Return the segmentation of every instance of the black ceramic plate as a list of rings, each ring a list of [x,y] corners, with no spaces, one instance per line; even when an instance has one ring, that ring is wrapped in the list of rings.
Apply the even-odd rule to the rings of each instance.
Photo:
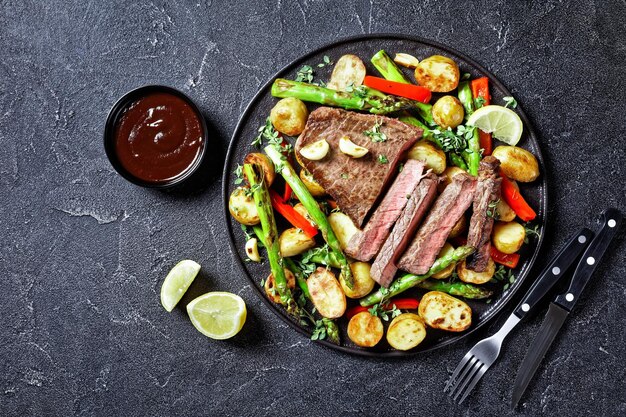
[[[429,40],[393,34],[377,34],[350,38],[338,41],[303,55],[280,71],[259,90],[244,112],[233,135],[229,148],[223,174],[223,203],[231,246],[236,258],[252,285],[271,310],[292,327],[307,336],[311,334],[310,328],[304,327],[289,317],[282,307],[269,302],[259,282],[270,274],[267,262],[259,264],[245,261],[246,257],[244,250],[245,238],[238,223],[231,218],[228,211],[228,197],[235,187],[233,172],[238,163],[242,162],[245,155],[253,150],[250,145],[257,134],[257,130],[264,122],[277,99],[273,98],[269,92],[274,78],[295,78],[297,70],[306,64],[313,65],[322,62],[325,54],[335,61],[343,54],[352,53],[360,57],[366,64],[368,74],[379,75],[369,62],[370,57],[383,48],[389,53],[404,52],[421,58],[436,54],[452,57],[459,65],[462,73],[469,72],[472,78],[489,76],[492,104],[503,104],[502,98],[511,94],[492,74],[470,58],[448,47]],[[542,176],[532,184],[521,184],[522,192],[529,203],[537,212],[537,218],[533,223],[538,224],[541,237],[522,248],[520,262],[514,273],[516,280],[506,291],[502,290],[503,284],[498,285],[490,303],[483,301],[467,301],[473,312],[473,320],[471,328],[461,333],[444,332],[429,328],[427,338],[416,348],[407,352],[395,351],[388,346],[384,338],[375,348],[363,349],[352,344],[346,334],[347,320],[343,317],[337,321],[342,333],[340,347],[324,340],[319,343],[350,353],[383,357],[404,356],[432,350],[454,343],[482,326],[501,311],[510,300],[526,278],[539,253],[545,229],[547,201],[547,182],[544,163],[536,135],[523,111],[518,106],[517,111],[524,123],[524,134],[519,145],[533,153],[539,161]],[[317,79],[328,80],[333,69],[329,66],[315,70]],[[405,295],[420,295],[423,291],[413,290]],[[311,111],[316,106],[306,103]],[[357,303],[350,300],[348,307]]]

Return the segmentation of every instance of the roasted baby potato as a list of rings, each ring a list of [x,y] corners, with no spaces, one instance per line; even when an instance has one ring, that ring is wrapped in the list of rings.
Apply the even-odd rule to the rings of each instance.
[[[270,300],[277,304],[281,304],[281,299],[277,289],[276,288],[275,280],[273,274],[270,274],[265,282],[264,287],[266,294]],[[284,268],[287,285],[289,289],[294,289],[296,284],[296,280],[294,275],[288,268]]]
[[[511,179],[522,182],[531,182],[538,178],[539,174],[539,169],[538,162],[534,155],[526,150],[515,146],[498,146],[493,150],[492,155],[500,161],[500,166],[504,174]]]
[[[415,77],[418,84],[427,88],[433,92],[449,92],[457,88],[460,78],[460,71],[458,65],[451,59],[447,57],[439,55],[434,55],[421,61],[417,66],[415,70]]]
[[[279,239],[279,243],[280,253],[282,257],[289,257],[298,255],[314,247],[316,243],[314,239],[306,236],[302,230],[294,227],[287,229],[280,234]]]
[[[382,339],[384,331],[383,324],[379,317],[374,316],[367,311],[363,311],[352,317],[349,322],[347,332],[351,341],[357,345],[363,347],[373,347]]]
[[[268,187],[272,185],[276,176],[274,166],[271,160],[265,154],[259,153],[248,153],[244,159],[244,164],[255,164],[261,167],[263,172],[265,182]]]
[[[344,250],[350,240],[359,230],[354,224],[350,218],[345,214],[341,212],[332,212],[328,217],[329,223],[339,242],[341,249]]]
[[[305,207],[302,203],[297,203],[294,207],[295,211],[297,212],[309,221],[309,222],[313,227],[318,228],[317,226],[310,215]]]
[[[488,282],[493,276],[495,274],[496,266],[493,260],[490,257],[488,261],[487,267],[484,272],[478,272],[468,269],[466,265],[466,260],[464,260],[458,264],[457,269],[457,273],[460,279],[464,282],[474,284],[484,284]]]
[[[525,228],[520,224],[514,221],[508,222],[501,222],[499,221],[494,224],[492,235],[492,242],[498,250],[506,254],[512,254],[518,251],[521,247],[526,237]]]
[[[236,221],[242,224],[250,226],[257,225],[260,221],[257,209],[253,197],[246,194],[247,187],[236,187],[231,194],[229,198],[229,211]]]
[[[423,319],[417,315],[412,313],[403,313],[393,319],[388,328],[386,338],[389,344],[395,349],[405,351],[414,348],[422,342],[426,336],[426,328]]]
[[[452,263],[447,267],[438,273],[432,275],[432,278],[439,279],[444,279],[450,276],[454,270],[456,263]],[[446,242],[438,254],[437,258],[439,258],[450,253],[454,251],[454,247],[450,243]]]
[[[325,196],[326,192],[322,186],[319,183],[318,184],[310,173],[310,172],[303,168],[300,172],[299,176],[302,181],[309,191],[313,197],[320,197]]]
[[[439,194],[444,190],[446,186],[450,184],[455,176],[461,173],[465,173],[466,171],[459,167],[455,166],[449,166],[442,172],[441,179],[437,186]]]
[[[312,302],[321,316],[328,318],[338,318],[342,316],[346,309],[346,298],[339,283],[331,271],[323,267],[319,267],[306,279]]]
[[[354,262],[349,265],[352,272],[354,282],[352,290],[345,283],[342,275],[340,275],[339,281],[344,292],[347,297],[355,299],[363,297],[371,292],[374,288],[375,282],[370,275],[371,264],[364,262]]]
[[[362,85],[364,79],[366,74],[366,69],[364,63],[358,56],[351,54],[347,54],[340,57],[335,64],[330,80],[327,85],[327,88],[339,91],[345,91],[347,87],[351,85],[355,87]]]
[[[465,215],[463,215],[457,222],[453,227],[448,237],[450,239],[457,237],[464,233],[467,229],[468,223],[467,219]]]
[[[432,108],[432,115],[435,123],[444,129],[450,128],[454,129],[463,122],[465,114],[463,106],[457,98],[449,95],[445,95],[436,101]]]
[[[423,140],[416,143],[408,152],[408,158],[423,161],[425,162],[428,169],[432,169],[433,173],[439,174],[443,173],[446,168],[446,156],[444,152],[436,147],[431,143],[425,140]]]
[[[469,306],[464,302],[443,292],[436,291],[432,291],[425,294],[421,299],[418,310],[419,316],[423,318],[426,324],[431,327],[454,332],[460,332],[466,330],[471,324],[472,316],[472,312]]]
[[[293,97],[280,99],[277,103],[271,110],[270,115],[270,121],[276,130],[288,136],[294,136],[298,135],[303,131],[307,121],[309,112],[303,101]]]
[[[510,206],[502,199],[500,199],[496,207],[497,219],[501,221],[507,222],[515,220],[516,214]]]

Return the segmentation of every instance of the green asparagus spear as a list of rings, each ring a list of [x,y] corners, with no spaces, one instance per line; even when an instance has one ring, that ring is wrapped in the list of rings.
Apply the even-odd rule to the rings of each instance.
[[[279,249],[278,233],[268,190],[262,174],[262,168],[257,165],[251,164],[244,164],[243,171],[248,180],[258,213],[264,237],[263,242],[266,248],[271,270],[275,281],[276,287],[282,303],[287,309],[287,311],[293,314],[297,312],[297,306],[288,287],[283,267],[283,260],[280,254]]]
[[[294,261],[288,258],[284,258],[284,263],[287,268],[293,273],[296,278],[297,283],[300,288],[307,299],[311,299],[310,293],[305,279],[300,268],[296,265]]]
[[[468,171],[472,176],[477,176],[481,157],[480,152],[480,142],[478,128],[472,128],[472,135],[468,142],[468,147],[463,154],[468,166]],[[459,83],[458,90],[458,97],[465,110],[465,117],[467,118],[475,111],[474,102],[469,81],[463,81]]]
[[[446,281],[434,280],[429,279],[418,284],[418,287],[424,289],[431,291],[439,291],[447,293],[454,296],[458,296],[470,299],[484,299],[490,297],[493,293],[493,291],[467,283],[459,282],[450,283]]]
[[[384,50],[381,50],[371,58],[371,62],[384,78],[391,81],[409,84],[411,83]],[[415,101],[415,109],[419,115],[429,126],[437,126],[432,115],[432,105]]]
[[[448,155],[452,164],[465,170],[466,171],[468,171],[468,167],[462,157],[457,154],[451,151]]]
[[[403,122],[415,126],[423,130],[422,138],[425,139],[432,140],[433,136],[432,132],[429,127],[424,124],[418,119],[406,113],[397,118]]]
[[[349,288],[353,288],[353,276],[346,257],[340,247],[339,242],[328,221],[327,217],[321,210],[317,202],[313,197],[295,172],[293,168],[277,147],[277,145],[271,144],[264,149],[266,153],[275,165],[276,171],[280,173],[293,190],[293,192],[304,206],[311,217],[320,230],[324,239],[327,243],[339,264],[341,271],[341,275]]]
[[[271,92],[272,96],[281,98],[290,97],[294,97],[304,101],[317,103],[331,106],[340,107],[350,110],[357,110],[368,111],[373,114],[385,114],[415,107],[418,102],[404,98],[385,94],[367,87],[361,86],[351,92],[347,92],[337,91],[312,84],[284,79],[276,79],[272,86]]]
[[[437,259],[428,272],[424,275],[406,274],[395,280],[390,284],[389,288],[380,288],[379,290],[360,300],[361,306],[367,307],[394,296],[418,285],[434,274],[438,273],[450,265],[451,263],[461,261],[474,252],[475,248],[468,246],[462,246],[457,248],[449,254]]]

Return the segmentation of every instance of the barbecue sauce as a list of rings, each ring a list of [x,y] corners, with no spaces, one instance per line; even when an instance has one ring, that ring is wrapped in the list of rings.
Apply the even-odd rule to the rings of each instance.
[[[119,161],[125,170],[139,179],[147,182],[160,183],[175,179],[191,168],[203,149],[203,128],[200,116],[187,101],[180,97],[171,93],[155,92],[138,99],[130,104],[119,117],[115,131],[115,150]]]

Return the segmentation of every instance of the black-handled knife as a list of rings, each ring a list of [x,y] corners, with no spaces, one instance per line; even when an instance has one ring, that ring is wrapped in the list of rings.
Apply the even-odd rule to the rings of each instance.
[[[515,408],[549,348],[592,275],[618,229],[622,221],[622,214],[618,209],[610,208],[603,212],[601,218],[601,227],[589,246],[584,253],[572,277],[569,288],[565,293],[558,295],[554,301],[550,303],[549,309],[541,326],[520,367],[515,381],[512,398],[512,407]]]

